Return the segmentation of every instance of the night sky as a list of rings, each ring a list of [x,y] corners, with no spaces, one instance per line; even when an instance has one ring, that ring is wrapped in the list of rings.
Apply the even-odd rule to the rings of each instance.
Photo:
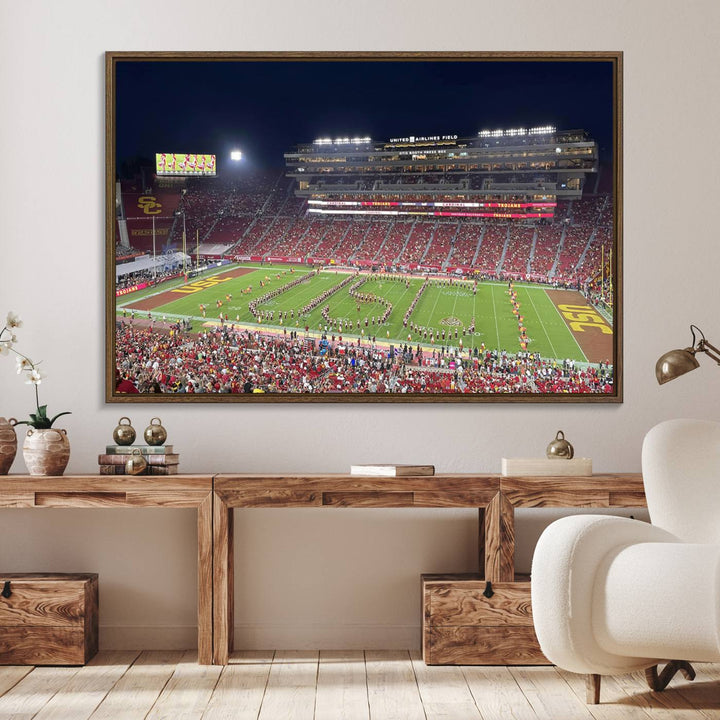
[[[235,146],[244,152],[244,167],[279,168],[284,165],[283,154],[299,142],[310,142],[318,137],[369,136],[376,140],[412,135],[456,134],[460,137],[475,136],[479,130],[553,125],[560,129],[586,129],[601,147],[601,161],[610,162],[612,138],[612,63],[608,61],[409,61],[405,59],[392,61],[194,61],[116,61],[117,167],[125,160],[142,156],[154,160],[155,152],[204,153],[217,154],[219,175],[230,166],[227,155]]]

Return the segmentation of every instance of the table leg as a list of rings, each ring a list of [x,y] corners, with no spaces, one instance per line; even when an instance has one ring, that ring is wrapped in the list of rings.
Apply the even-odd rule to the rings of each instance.
[[[229,658],[229,654],[233,648],[234,618],[234,566],[233,548],[234,510],[226,504],[217,493],[213,493],[213,536],[214,540],[213,575],[213,664],[227,665]]]
[[[485,531],[484,546],[485,557],[484,561],[485,579],[494,582],[512,582],[514,578],[514,558],[515,548],[514,525],[514,508],[505,495],[498,492],[489,503],[484,512],[484,527]]]
[[[202,665],[212,665],[213,631],[213,613],[212,600],[213,596],[212,557],[212,549],[213,537],[212,530],[213,522],[212,493],[208,493],[208,495],[198,507],[198,663]]]

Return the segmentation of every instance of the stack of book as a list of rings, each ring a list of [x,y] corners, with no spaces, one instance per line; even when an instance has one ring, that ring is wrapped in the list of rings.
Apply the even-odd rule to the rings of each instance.
[[[122,475],[126,474],[125,464],[135,450],[139,450],[147,464],[146,470],[141,474],[150,475],[170,475],[178,473],[179,461],[179,454],[173,452],[173,445],[156,446],[144,445],[107,445],[105,454],[100,454],[98,459],[101,475]]]

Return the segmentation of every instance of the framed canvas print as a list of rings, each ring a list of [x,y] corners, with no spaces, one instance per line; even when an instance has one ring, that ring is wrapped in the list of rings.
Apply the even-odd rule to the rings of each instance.
[[[111,402],[208,401],[621,402],[622,393],[622,53],[232,53],[108,52],[106,56],[107,250],[106,399]]]

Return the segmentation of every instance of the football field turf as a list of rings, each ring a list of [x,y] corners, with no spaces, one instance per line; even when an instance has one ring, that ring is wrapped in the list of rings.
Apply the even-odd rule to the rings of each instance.
[[[257,324],[258,320],[248,309],[248,304],[305,276],[307,280],[257,305],[257,312],[266,314],[259,327],[269,329],[326,331],[350,339],[361,337],[404,344],[409,341],[414,345],[474,348],[482,346],[514,353],[521,351],[518,319],[514,314],[507,283],[480,281],[474,293],[472,280],[430,279],[404,328],[403,318],[425,281],[422,277],[361,275],[337,289],[350,275],[345,271],[324,270],[317,274],[304,268],[266,265],[261,267],[225,267],[188,283],[166,284],[118,298],[117,305],[118,315],[129,314],[132,307],[143,318],[150,311],[156,320],[192,319],[194,331],[207,322],[219,321],[220,312],[232,323]],[[528,338],[528,350],[547,358],[586,360],[584,354],[543,286],[516,283],[514,287]],[[299,310],[324,293],[330,293],[309,313],[299,316]],[[385,323],[378,323],[386,308],[386,302],[392,303],[392,311]],[[351,296],[349,289],[361,281],[355,292],[365,295],[365,302]],[[328,305],[331,324],[322,315],[322,308]],[[413,331],[412,325],[420,326],[419,332]],[[203,318],[201,304],[206,308]],[[469,331],[474,320],[474,332]]]

